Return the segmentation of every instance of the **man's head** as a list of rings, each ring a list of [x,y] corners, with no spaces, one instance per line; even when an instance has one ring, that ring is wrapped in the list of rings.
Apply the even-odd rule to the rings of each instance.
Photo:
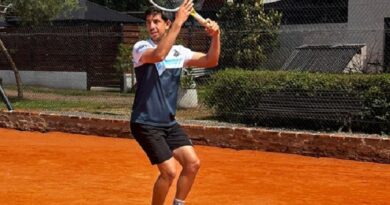
[[[159,42],[169,28],[171,24],[171,22],[169,14],[155,7],[150,7],[149,9],[145,11],[145,16],[146,26],[149,34],[152,40],[157,43]]]

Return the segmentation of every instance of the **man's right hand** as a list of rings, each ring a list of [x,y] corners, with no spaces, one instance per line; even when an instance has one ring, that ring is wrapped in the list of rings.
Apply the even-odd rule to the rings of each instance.
[[[182,5],[181,5],[179,9],[176,13],[175,20],[175,22],[180,23],[178,24],[183,25],[188,18],[193,8],[193,4],[192,0],[184,0]]]

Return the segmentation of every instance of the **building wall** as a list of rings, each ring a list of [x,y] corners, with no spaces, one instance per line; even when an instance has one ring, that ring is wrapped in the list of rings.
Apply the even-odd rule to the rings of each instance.
[[[280,48],[278,49],[271,55],[270,60],[265,66],[269,68],[278,69],[282,67],[284,63],[288,58],[295,48],[307,44],[334,44],[343,42],[347,37],[346,33],[344,32],[347,28],[347,24],[304,24],[300,25],[281,25],[281,31],[279,37],[280,44]]]
[[[273,55],[267,65],[268,67],[277,68],[281,66],[294,49],[294,48],[304,44],[365,44],[367,47],[367,53],[365,65],[366,71],[377,71],[383,68],[377,64],[384,65],[384,32],[384,20],[386,17],[390,17],[390,0],[349,0],[348,9],[348,23],[330,24],[313,24],[291,25],[282,25],[281,28],[280,38],[281,46]]]
[[[352,31],[361,31],[355,33],[357,34],[351,36],[350,41],[362,41],[366,43],[368,52],[367,57],[369,63],[368,68],[370,70],[382,69],[382,67],[375,66],[378,64],[384,65],[384,41],[385,37],[384,24],[384,20],[386,17],[390,17],[390,0],[350,0],[349,11],[348,30]]]

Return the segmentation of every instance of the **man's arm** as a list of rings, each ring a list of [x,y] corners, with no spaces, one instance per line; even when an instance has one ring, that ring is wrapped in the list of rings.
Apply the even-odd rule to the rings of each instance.
[[[156,48],[152,49],[147,49],[142,55],[140,59],[141,63],[154,63],[163,61],[168,54],[176,40],[176,39],[180,32],[182,26],[188,18],[191,11],[193,7],[193,3],[188,0],[185,0],[182,5],[181,7],[176,14],[176,16],[175,20],[172,24],[166,35],[165,34],[159,42]]]
[[[175,21],[172,25],[170,29],[167,33],[160,41],[156,48],[150,48],[146,50],[145,50],[140,59],[141,63],[154,63],[163,61],[168,54],[174,43],[180,31],[182,25],[179,23]]]
[[[194,52],[193,57],[189,60],[186,62],[186,66],[191,67],[203,67],[207,68],[210,67],[214,67],[218,65],[219,58],[220,54],[220,30],[219,26],[216,22],[212,21],[208,21],[210,26],[206,28],[206,33],[207,31],[208,35],[212,37],[210,46],[208,51],[207,54],[199,52]]]

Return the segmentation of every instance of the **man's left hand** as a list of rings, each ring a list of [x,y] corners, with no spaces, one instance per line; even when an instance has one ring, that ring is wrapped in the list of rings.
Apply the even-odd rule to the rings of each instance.
[[[208,23],[206,27],[205,26],[205,30],[208,34],[208,35],[212,37],[217,36],[220,34],[220,28],[217,22],[213,21],[209,19],[206,19],[206,20]]]

